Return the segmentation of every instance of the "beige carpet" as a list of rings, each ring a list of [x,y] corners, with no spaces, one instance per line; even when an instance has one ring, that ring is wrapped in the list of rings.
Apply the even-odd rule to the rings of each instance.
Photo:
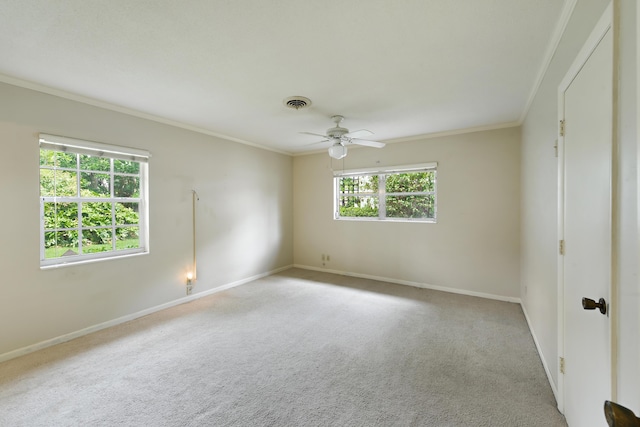
[[[291,268],[285,272],[0,364],[0,426],[457,426],[564,426],[519,305]]]

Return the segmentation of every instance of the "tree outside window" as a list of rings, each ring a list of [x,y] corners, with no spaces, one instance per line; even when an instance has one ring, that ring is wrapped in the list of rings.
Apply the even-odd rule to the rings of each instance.
[[[336,219],[363,219],[435,221],[436,213],[436,170],[434,165],[418,170],[398,170],[388,171],[340,174],[336,175]]]
[[[41,139],[40,160],[41,240],[41,265],[49,265],[146,251],[145,226],[143,183],[146,176],[146,162],[138,161],[134,155],[130,161],[121,154],[112,156],[103,151],[74,147],[70,148],[60,144],[50,143]]]

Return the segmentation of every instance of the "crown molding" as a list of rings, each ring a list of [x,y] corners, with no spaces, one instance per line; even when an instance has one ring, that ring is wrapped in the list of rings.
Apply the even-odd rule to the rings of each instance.
[[[19,87],[78,102],[96,107],[163,124],[230,141],[281,154],[290,156],[293,154],[248,141],[211,131],[207,129],[143,112],[118,105],[69,92],[33,82],[17,78],[0,73],[0,82]]]

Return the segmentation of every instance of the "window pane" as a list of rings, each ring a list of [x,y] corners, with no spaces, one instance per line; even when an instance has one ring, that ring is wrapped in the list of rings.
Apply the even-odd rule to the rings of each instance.
[[[49,166],[53,167],[55,164],[55,151],[43,149],[40,149],[40,165],[43,166]]]
[[[378,217],[378,198],[366,196],[367,197],[342,196],[340,199],[339,215],[342,217]]]
[[[112,204],[108,202],[86,202],[82,204],[82,227],[111,226],[112,224],[112,215],[111,208]]]
[[[140,162],[128,161],[114,159],[114,171],[116,172],[134,174],[139,174],[140,168]]]
[[[99,157],[95,156],[85,155],[80,155],[80,170],[103,171],[110,171],[110,158]]]
[[[55,152],[55,166],[63,168],[68,168],[77,169],[77,154],[60,152]]]
[[[82,172],[80,186],[82,197],[110,197],[110,174],[105,174]]]
[[[434,191],[435,174],[432,170],[428,172],[418,172],[404,173],[390,174],[386,176],[386,192],[390,193],[407,192],[419,192]]]
[[[82,250],[83,254],[87,254],[112,251],[113,250],[112,241],[112,228],[93,228],[91,229],[82,229]]]
[[[139,224],[139,203],[115,203],[116,225],[130,225]]]
[[[63,170],[40,169],[40,196],[72,197],[77,195],[77,173]]]
[[[116,249],[119,250],[126,249],[139,248],[140,246],[139,230],[138,227],[121,227],[116,229]]]
[[[44,219],[45,229],[75,228],[78,224],[78,203],[66,203],[46,202],[44,205]]]
[[[435,198],[432,194],[425,196],[386,196],[386,213],[388,218],[434,218],[435,208]]]
[[[86,202],[82,204],[82,224],[83,228],[82,233],[83,253],[89,253],[102,252],[112,250],[112,204],[107,202]],[[97,227],[99,226],[105,226],[108,228],[84,228],[87,227]]]
[[[111,226],[107,228],[82,228],[82,252],[86,253],[103,252],[107,250],[112,250],[111,246],[113,239]],[[103,248],[103,246],[108,246],[108,248]]]
[[[57,197],[72,197],[77,195],[77,172],[71,171],[57,170],[55,176],[55,192]]]
[[[340,187],[339,188],[341,193],[377,193],[378,189],[378,175],[363,175],[359,176],[341,177],[339,183]]]
[[[65,256],[77,255],[79,251],[78,248],[78,236],[76,230],[70,230],[68,231],[55,231],[45,232],[45,259],[62,257]]]
[[[140,197],[140,177],[129,176],[115,175],[114,178],[114,197],[131,197],[136,198]]]
[[[55,196],[55,171],[50,169],[40,169],[40,197],[49,196]]]

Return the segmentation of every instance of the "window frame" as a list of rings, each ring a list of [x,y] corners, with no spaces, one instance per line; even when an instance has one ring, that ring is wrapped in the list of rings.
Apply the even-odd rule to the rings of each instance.
[[[149,252],[148,168],[149,151],[41,133],[39,137],[39,150],[47,150],[76,155],[75,167],[63,167],[39,164],[39,194],[40,268],[58,267],[145,254]],[[41,194],[42,178],[42,170],[67,171],[76,173],[76,194],[72,196],[45,196]],[[52,258],[45,258],[45,240],[46,232],[74,231],[78,233],[78,246],[79,254]],[[77,203],[77,224],[73,227],[57,228],[52,230],[47,228],[45,222],[45,203]],[[82,231],[110,229],[112,237],[112,249],[102,252],[82,253]],[[82,211],[84,203],[111,203],[111,221],[110,225],[84,226],[82,220]],[[109,196],[99,197],[81,196],[81,175],[87,173],[109,175]],[[139,177],[139,197],[116,197],[115,192],[115,180],[117,176]],[[116,228],[137,227],[140,247],[124,249],[114,249],[117,242]],[[118,203],[138,203],[138,224],[118,224],[116,220],[116,207]],[[109,159],[109,170],[91,170],[80,167],[82,155]],[[131,161],[139,163],[139,170],[137,174],[116,171],[113,163],[117,160]]]
[[[426,163],[398,166],[369,168],[334,171],[333,176],[334,197],[333,198],[333,219],[343,221],[369,221],[392,222],[404,222],[437,223],[437,162]],[[386,196],[405,196],[407,195],[420,196],[434,195],[433,218],[399,218],[386,216]],[[417,172],[434,172],[434,187],[433,191],[420,192],[403,192],[386,193],[386,176],[389,175],[405,173],[414,173]],[[340,199],[345,196],[360,197],[375,197],[378,201],[378,217],[349,217],[340,215]],[[340,178],[359,176],[373,176],[378,175],[378,189],[377,193],[344,193],[340,191]]]

